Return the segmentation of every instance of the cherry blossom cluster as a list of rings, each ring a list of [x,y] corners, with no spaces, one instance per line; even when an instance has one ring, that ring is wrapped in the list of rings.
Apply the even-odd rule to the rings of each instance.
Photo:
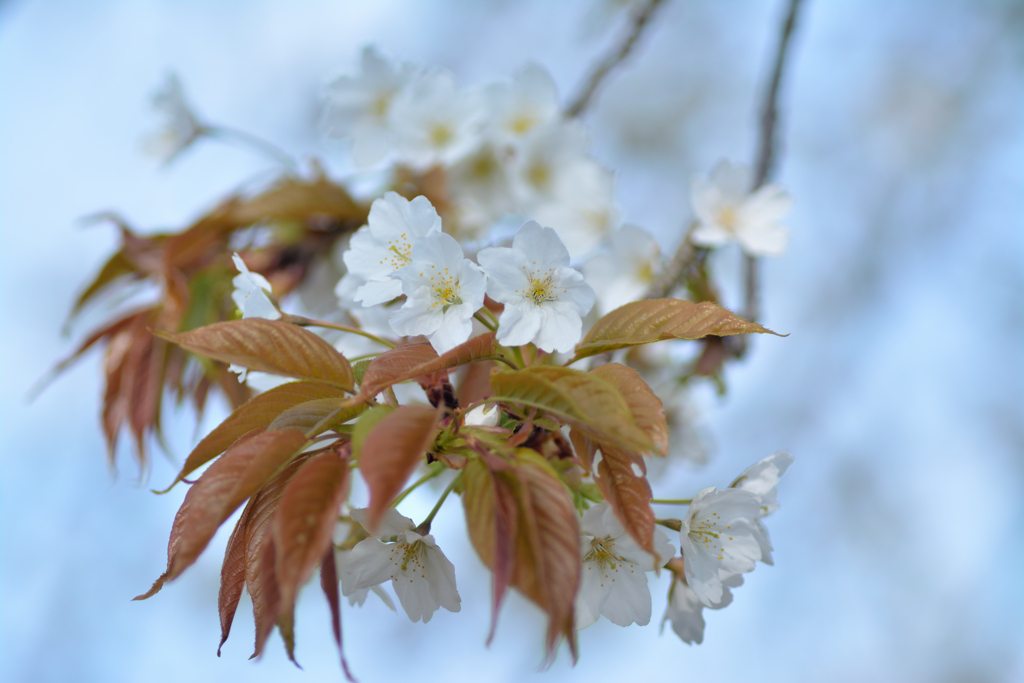
[[[580,122],[563,118],[555,84],[546,70],[535,64],[525,65],[508,81],[490,83],[478,88],[460,87],[451,71],[389,61],[371,46],[363,50],[359,74],[339,76],[327,86],[324,125],[330,135],[350,138],[353,158],[358,167],[368,167],[391,164],[422,172],[432,169],[444,169],[454,215],[448,231],[460,238],[478,239],[499,219],[508,214],[531,218],[544,225],[557,225],[559,233],[573,259],[589,253],[612,227],[615,219],[611,173],[587,153],[587,132]]]

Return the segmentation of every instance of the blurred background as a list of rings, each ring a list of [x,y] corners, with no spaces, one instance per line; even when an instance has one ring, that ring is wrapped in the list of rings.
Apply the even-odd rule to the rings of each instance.
[[[550,671],[540,673],[542,617],[521,598],[508,601],[492,648],[483,647],[489,622],[489,577],[467,543],[459,505],[447,505],[433,531],[457,569],[463,612],[438,612],[427,627],[390,612],[378,601],[344,611],[346,653],[361,681],[564,680],[1024,681],[1024,2],[810,2],[803,7],[781,96],[783,145],[777,176],[796,197],[790,250],[764,265],[764,323],[790,337],[757,339],[746,361],[731,368],[724,400],[709,388],[697,397],[711,457],[706,467],[684,465],[655,485],[656,495],[687,496],[706,484],[725,485],[747,465],[783,447],[797,458],[780,487],[781,510],[769,520],[777,566],[758,566],[727,609],[708,613],[704,645],[691,647],[657,628],[669,580],[651,580],[655,615],[650,626],[621,629],[603,620],[580,634],[582,658],[575,668],[564,651]],[[123,442],[116,475],[107,467],[99,422],[100,355],[91,353],[31,404],[28,390],[73,344],[61,328],[74,297],[116,244],[108,226],[82,226],[83,215],[114,208],[140,229],[177,228],[271,167],[250,151],[203,141],[166,169],[141,153],[141,139],[161,125],[148,100],[168,70],[177,71],[194,106],[206,119],[254,132],[300,157],[318,156],[333,174],[348,171],[345,147],[318,133],[319,93],[330,77],[354,69],[360,47],[371,42],[393,57],[450,67],[464,85],[507,76],[529,59],[548,67],[566,98],[622,30],[624,16],[609,2],[171,2],[9,2],[0,3],[0,304],[4,321],[0,347],[0,678],[6,681],[341,681],[323,598],[310,589],[299,604],[297,656],[305,672],[290,665],[276,635],[261,663],[250,662],[252,622],[246,597],[220,660],[216,598],[226,526],[195,567],[149,602],[130,603],[164,568],[167,532],[185,490],[155,497],[148,489],[167,485],[190,446],[225,413],[218,405],[197,429],[187,410],[168,419],[171,457],[158,456],[142,482]],[[671,251],[689,219],[688,182],[722,157],[751,163],[756,142],[756,111],[785,7],[781,2],[716,3],[668,1],[633,57],[611,77],[587,115],[594,154],[614,171],[622,219],[647,228]],[[723,253],[721,273],[727,278],[735,254]]]

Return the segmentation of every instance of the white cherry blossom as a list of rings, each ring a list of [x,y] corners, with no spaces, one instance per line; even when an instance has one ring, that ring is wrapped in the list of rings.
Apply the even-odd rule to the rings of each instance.
[[[386,512],[376,536],[359,541],[347,557],[341,572],[342,592],[346,598],[389,580],[410,620],[427,623],[439,606],[456,613],[461,610],[461,599],[456,588],[454,567],[437,546],[432,535],[421,535],[415,531],[412,521],[391,508]],[[351,517],[365,527],[366,511],[361,508],[351,511]]]
[[[419,196],[410,201],[394,192],[388,192],[371,205],[367,225],[362,227],[352,236],[349,250],[344,253],[343,260],[352,278],[343,281],[347,285],[360,279],[364,282],[355,291],[353,298],[365,306],[373,306],[390,300],[402,295],[402,283],[390,276],[398,269],[412,262],[412,249],[419,239],[429,234],[441,232],[441,219],[427,197]]]
[[[354,162],[361,167],[373,165],[387,156],[394,149],[396,138],[391,117],[392,105],[396,95],[413,77],[416,72],[415,66],[405,63],[395,64],[380,54],[374,46],[366,46],[362,52],[360,64],[360,73],[354,76],[344,75],[337,78],[329,84],[325,90],[326,106],[324,120],[324,125],[330,135],[337,137],[351,136]]]
[[[659,527],[654,530],[654,545],[656,556],[641,548],[623,528],[608,504],[602,503],[592,507],[584,513],[581,522],[582,543],[581,548],[583,568],[579,591],[575,602],[576,628],[581,629],[593,624],[601,615],[620,626],[627,626],[634,622],[644,626],[650,621],[652,606],[646,572],[656,570],[676,552],[666,535]]]
[[[469,426],[474,426],[493,427],[499,425],[501,413],[497,408],[497,404],[492,404],[489,406],[485,404],[481,404],[468,412],[465,417],[464,421],[464,425]]]
[[[485,87],[483,95],[487,113],[487,132],[499,141],[514,143],[535,129],[559,118],[561,113],[558,100],[557,89],[551,76],[545,68],[535,63],[528,63],[515,73],[511,82],[494,83]]]
[[[776,487],[780,478],[793,462],[793,456],[787,451],[778,451],[748,468],[729,487],[752,492],[761,498],[760,509],[755,522],[762,536],[762,560],[765,564],[773,565],[772,548],[767,528],[762,524],[761,519],[771,514],[779,508]]]
[[[700,491],[694,498],[682,523],[680,534],[680,549],[684,559],[684,570],[687,582],[702,603],[710,607],[722,600],[723,580],[735,575],[752,571],[757,560],[761,559],[764,540],[756,522],[761,502],[760,497],[752,492],[733,488],[718,490],[713,486]]]
[[[592,308],[595,297],[593,289],[583,280],[582,274],[569,267],[569,253],[553,229],[528,221],[517,231],[511,248],[495,247],[480,250],[478,260],[488,277],[487,294],[506,306],[499,319],[498,342],[512,347],[534,342],[542,351],[568,352],[581,338],[582,318]]]
[[[488,141],[449,167],[447,175],[459,235],[471,238],[476,237],[507,211],[511,211],[515,207],[509,170],[509,151],[505,148]]]
[[[649,233],[635,226],[626,224],[611,234],[608,252],[595,255],[588,260],[582,268],[584,275],[594,288],[597,296],[598,312],[603,315],[625,304],[642,298],[661,269],[661,258],[659,244]]]
[[[260,274],[251,272],[237,253],[232,256],[235,265],[239,272],[232,280],[233,287],[232,299],[245,318],[279,319],[282,315],[271,299],[272,289],[270,283]]]
[[[412,80],[395,99],[392,120],[398,136],[398,150],[401,160],[422,170],[438,164],[449,164],[474,148],[479,141],[483,110],[479,94],[458,88],[453,74],[446,70],[434,70]]]
[[[439,232],[426,235],[413,246],[411,253],[411,263],[398,269],[392,276],[400,280],[407,299],[399,311],[391,318],[390,325],[395,333],[403,336],[426,335],[437,353],[444,353],[467,340],[473,330],[472,317],[483,305],[485,290],[485,277],[478,265],[463,257],[463,250],[454,238],[444,233]]]
[[[709,177],[694,179],[691,188],[691,201],[699,223],[690,236],[693,243],[702,246],[715,247],[734,241],[750,256],[778,256],[783,252],[788,241],[788,230],[778,222],[789,212],[792,202],[790,195],[782,186],[775,184],[764,185],[751,194],[751,175],[748,167],[723,160],[713,168]]]
[[[685,581],[676,577],[670,589],[668,603],[661,624],[662,632],[666,622],[670,622],[672,629],[681,640],[689,644],[701,644],[704,636],[705,622],[702,612],[705,607],[717,610],[725,607],[731,603],[733,598],[730,588],[738,587],[743,581],[742,575],[735,575],[723,580],[723,590],[721,600],[712,605],[705,606]]]
[[[202,135],[205,129],[199,122],[185,98],[180,81],[176,75],[172,73],[167,75],[161,89],[156,92],[152,99],[153,107],[165,116],[165,126],[144,141],[144,151],[168,164]]]
[[[533,207],[531,212],[534,218],[542,223],[557,226],[557,231],[568,249],[573,260],[579,259],[592,251],[613,228],[617,219],[617,210],[614,204],[612,173],[589,157],[584,157],[560,170],[555,180],[553,194]]]
[[[532,130],[520,143],[515,161],[515,182],[516,192],[522,205],[529,207],[554,199],[559,188],[559,178],[577,163],[586,159],[587,134],[583,125],[577,121],[556,120]]]

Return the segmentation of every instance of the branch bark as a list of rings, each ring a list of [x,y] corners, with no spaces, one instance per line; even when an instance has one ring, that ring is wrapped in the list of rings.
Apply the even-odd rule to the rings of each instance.
[[[608,75],[629,56],[648,25],[656,9],[662,4],[664,0],[648,0],[645,5],[640,8],[633,14],[630,30],[621,42],[598,62],[566,110],[566,118],[575,118],[581,115],[591,102],[596,92]]]

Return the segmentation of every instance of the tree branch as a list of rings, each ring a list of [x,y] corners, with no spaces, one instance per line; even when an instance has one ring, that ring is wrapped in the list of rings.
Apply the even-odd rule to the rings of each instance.
[[[633,16],[630,30],[622,42],[601,59],[592,70],[589,76],[566,111],[566,118],[574,118],[580,116],[590,103],[595,93],[610,72],[626,59],[643,33],[657,7],[662,4],[663,0],[648,0]]]
[[[771,175],[777,160],[777,153],[779,133],[778,118],[778,95],[791,37],[793,33],[797,16],[802,0],[790,0],[788,11],[782,26],[774,67],[768,87],[761,107],[760,129],[755,166],[755,172],[752,191],[756,190],[765,184]],[[756,321],[760,314],[759,305],[759,263],[755,257],[745,256],[745,290],[744,318],[749,321]]]

